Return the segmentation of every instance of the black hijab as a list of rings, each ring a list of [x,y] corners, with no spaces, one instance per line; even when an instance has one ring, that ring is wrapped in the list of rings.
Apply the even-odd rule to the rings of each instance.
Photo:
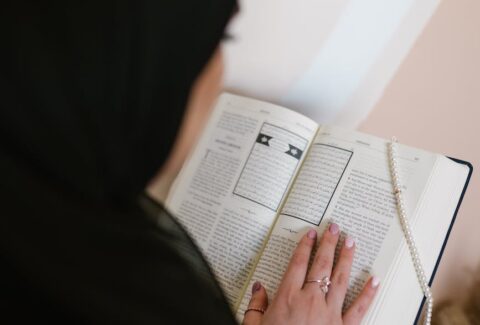
[[[217,46],[234,8],[234,1],[217,0],[191,1],[167,0],[83,1],[7,1],[0,12],[0,106],[0,293],[1,301],[0,323],[6,323],[12,316],[16,322],[45,319],[73,323],[125,323],[144,324],[164,322],[230,323],[234,320],[222,294],[208,267],[186,234],[161,206],[144,196],[143,191],[147,182],[162,165],[169,153],[181,121],[191,86]]]

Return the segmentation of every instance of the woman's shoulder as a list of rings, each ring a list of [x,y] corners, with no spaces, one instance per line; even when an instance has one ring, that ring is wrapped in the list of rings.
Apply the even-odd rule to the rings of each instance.
[[[223,295],[202,256],[183,229],[163,206],[142,195],[138,203],[118,208],[91,200],[62,189],[57,183],[53,183],[24,164],[2,154],[0,160],[2,211],[0,231],[0,246],[2,270],[9,274],[2,278],[10,283],[9,290],[3,290],[2,295],[14,295],[23,299],[7,299],[12,314],[6,313],[1,317],[15,316],[14,310],[23,309],[22,317],[75,320],[79,322],[127,323],[144,324],[163,322],[227,323],[235,322]],[[42,313],[28,312],[40,308]]]

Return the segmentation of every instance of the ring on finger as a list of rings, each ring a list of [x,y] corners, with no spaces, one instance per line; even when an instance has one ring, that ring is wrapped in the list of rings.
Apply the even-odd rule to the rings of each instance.
[[[249,307],[251,308],[247,308],[244,313],[245,316],[249,311],[254,311],[259,312],[263,314],[265,313],[265,309],[261,308]]]
[[[321,279],[310,279],[305,281],[305,284],[312,283],[318,283],[320,288],[325,295],[328,292],[330,284],[331,284],[330,278],[327,276],[325,276]]]

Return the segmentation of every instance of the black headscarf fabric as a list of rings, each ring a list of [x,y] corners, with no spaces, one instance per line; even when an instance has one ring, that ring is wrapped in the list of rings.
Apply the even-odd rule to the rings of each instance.
[[[144,196],[143,191],[148,181],[163,164],[170,151],[180,123],[192,84],[216,48],[235,6],[233,0],[182,1],[178,0],[145,0],[85,1],[7,1],[0,12],[0,303],[0,324],[45,320],[65,323],[126,324],[191,323],[233,323],[234,319],[224,297],[203,258],[183,230],[160,205]]]
[[[1,142],[17,154],[65,185],[84,194],[121,201],[142,191],[147,181],[159,167],[167,156],[181,119],[192,83],[218,45],[226,23],[232,14],[233,0],[187,1],[183,0],[55,1],[15,1],[1,13],[2,55],[7,55],[1,65],[2,108],[0,118]]]

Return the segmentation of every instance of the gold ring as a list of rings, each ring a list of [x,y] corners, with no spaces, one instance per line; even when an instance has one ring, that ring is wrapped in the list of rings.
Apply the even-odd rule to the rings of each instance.
[[[252,308],[247,308],[244,313],[244,315],[248,314],[246,313],[250,311],[255,311],[259,312],[263,314],[265,313],[265,309],[261,308],[257,308],[251,307]]]

